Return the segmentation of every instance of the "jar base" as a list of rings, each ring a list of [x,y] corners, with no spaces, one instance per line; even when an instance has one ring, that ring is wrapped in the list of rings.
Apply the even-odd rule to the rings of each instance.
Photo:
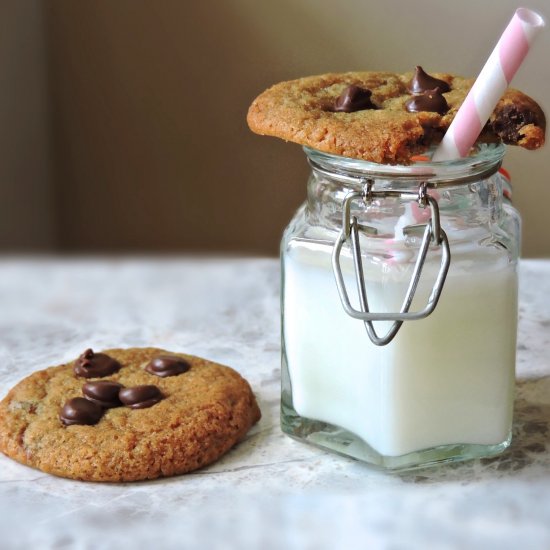
[[[303,417],[297,414],[295,410],[283,403],[281,411],[281,425],[282,431],[294,439],[338,454],[365,462],[375,467],[396,472],[421,468],[448,463],[452,463],[479,458],[487,458],[500,454],[509,447],[512,438],[511,433],[505,441],[494,445],[466,444],[457,444],[443,445],[413,452],[399,456],[384,456],[373,449],[364,441],[352,433],[337,426]]]

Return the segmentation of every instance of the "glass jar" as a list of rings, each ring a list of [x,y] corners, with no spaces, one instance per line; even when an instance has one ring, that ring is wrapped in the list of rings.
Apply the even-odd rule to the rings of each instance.
[[[470,157],[450,162],[419,161],[409,166],[391,166],[340,157],[304,148],[312,169],[306,202],[297,212],[282,237],[282,429],[291,437],[386,468],[401,469],[498,454],[510,445],[514,389],[517,322],[517,269],[520,241],[520,216],[503,194],[510,187],[498,171],[506,148],[501,145],[483,145]]]

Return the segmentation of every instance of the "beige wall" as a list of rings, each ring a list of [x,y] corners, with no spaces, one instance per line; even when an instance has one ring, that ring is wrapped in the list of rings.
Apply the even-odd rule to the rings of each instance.
[[[99,0],[88,2],[53,0],[45,3],[54,161],[55,244],[60,250],[228,250],[276,254],[280,233],[295,209],[304,198],[307,167],[299,146],[249,134],[245,122],[246,108],[255,95],[276,81],[327,71],[361,69],[409,70],[418,63],[429,69],[476,75],[517,4],[511,0],[444,2],[433,0],[366,2],[362,0],[217,0],[191,1]],[[510,151],[506,165],[515,181],[515,200],[524,217],[524,255],[550,255],[550,240],[545,233],[550,193],[550,149],[539,152]],[[550,109],[550,32],[546,31],[513,82]],[[532,0],[529,6],[550,12],[547,0]],[[47,143],[34,143],[35,154],[47,150]],[[43,126],[48,118],[41,112],[35,116]]]

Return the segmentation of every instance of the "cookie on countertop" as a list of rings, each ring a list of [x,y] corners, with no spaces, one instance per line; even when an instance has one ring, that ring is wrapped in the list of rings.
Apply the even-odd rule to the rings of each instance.
[[[17,461],[55,475],[81,480],[118,482],[151,479],[185,473],[214,462],[242,439],[261,414],[248,382],[232,369],[197,357],[153,348],[111,349],[98,354],[88,349],[74,362],[35,372],[17,384],[0,403],[0,451]]]
[[[439,143],[475,80],[438,72],[428,75],[418,66],[414,73],[364,72],[333,73],[303,78],[276,84],[257,97],[249,108],[247,120],[251,129],[258,134],[274,136],[328,153],[380,163],[410,163],[412,156],[424,152],[431,146]],[[501,142],[536,150],[544,144],[546,123],[544,113],[535,101],[518,90],[508,89],[499,102],[479,138],[479,142]]]

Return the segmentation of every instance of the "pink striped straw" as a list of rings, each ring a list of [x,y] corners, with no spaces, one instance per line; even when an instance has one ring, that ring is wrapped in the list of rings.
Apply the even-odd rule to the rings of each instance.
[[[540,15],[527,8],[518,8],[506,28],[448,129],[442,141],[432,157],[432,161],[442,161],[456,159],[467,156],[490,116],[528,52],[535,36],[544,26],[544,20]]]

